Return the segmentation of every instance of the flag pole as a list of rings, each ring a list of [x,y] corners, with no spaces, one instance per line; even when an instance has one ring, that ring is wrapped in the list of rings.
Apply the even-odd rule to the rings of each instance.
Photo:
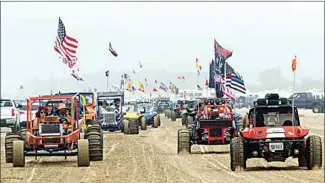
[[[295,118],[294,113],[294,99],[295,85],[296,69],[296,55],[292,61],[292,65],[293,77],[293,90],[292,105],[292,122],[294,123]]]
[[[106,74],[107,84],[106,89],[107,87],[107,93],[109,91],[109,70],[107,70],[108,73]]]

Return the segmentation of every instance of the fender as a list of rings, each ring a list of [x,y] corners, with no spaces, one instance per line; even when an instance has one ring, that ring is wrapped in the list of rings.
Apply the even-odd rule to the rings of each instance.
[[[142,115],[138,115],[138,113],[136,112],[127,112],[123,117],[126,119],[139,119],[137,118],[142,117]]]

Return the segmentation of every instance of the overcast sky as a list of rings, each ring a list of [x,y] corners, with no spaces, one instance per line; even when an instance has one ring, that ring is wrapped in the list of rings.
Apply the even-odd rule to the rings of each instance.
[[[122,71],[127,66],[129,70],[137,67],[138,61],[141,61],[146,69],[168,68],[172,72],[195,71],[195,57],[198,57],[204,70],[208,69],[208,64],[213,57],[213,41],[214,37],[225,48],[233,51],[233,56],[227,60],[244,78],[246,82],[255,82],[260,71],[271,67],[281,67],[285,76],[291,77],[291,60],[296,53],[298,57],[297,78],[310,76],[323,78],[324,72],[324,3],[283,3],[167,3],[46,3],[1,3],[1,93],[8,93],[16,91],[19,86],[36,77],[41,78],[48,78],[53,75],[63,77],[70,74],[65,70],[53,48],[58,26],[58,18],[61,17],[66,27],[67,34],[78,39],[79,43],[78,57],[80,62],[80,71],[85,74],[102,72],[108,69]],[[116,59],[108,51],[108,44],[109,40],[119,55]]]

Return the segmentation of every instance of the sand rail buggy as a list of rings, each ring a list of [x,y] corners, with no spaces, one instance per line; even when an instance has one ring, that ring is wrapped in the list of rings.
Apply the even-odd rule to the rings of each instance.
[[[158,98],[157,105],[157,113],[159,114],[164,112],[168,109],[170,98]],[[166,115],[165,116],[166,118]]]
[[[107,130],[112,131],[110,132],[116,131],[123,130],[123,112],[122,108],[124,99],[124,93],[122,92],[98,92],[97,95],[97,120],[100,124],[101,128],[106,131]]]
[[[141,130],[146,130],[148,125],[153,127],[154,128],[158,128],[160,125],[160,117],[156,110],[156,109],[151,103],[147,102],[139,102],[135,105],[135,109],[138,113],[140,117],[139,120],[141,128]]]
[[[41,96],[39,97],[30,97],[27,101],[27,116],[26,131],[17,133],[7,133],[5,140],[5,154],[7,163],[13,163],[14,167],[25,167],[25,156],[33,156],[36,158],[39,156],[64,156],[65,158],[68,156],[77,156],[78,166],[90,166],[90,161],[103,160],[103,146],[102,141],[103,137],[98,125],[89,126],[84,134],[80,132],[80,126],[82,119],[78,118],[81,116],[78,109],[78,101],[76,96]],[[37,116],[33,121],[31,109],[32,104],[38,102],[43,109],[41,118]],[[61,116],[57,113],[56,107],[60,107],[65,106],[67,116]],[[52,115],[48,113],[53,113]]]
[[[210,98],[205,100],[202,106],[198,110],[194,120],[192,124],[188,123],[187,129],[180,129],[178,132],[178,147],[177,151],[178,153],[185,150],[186,152],[191,153],[191,146],[194,144],[212,145],[225,144],[229,144],[231,140],[235,135],[236,131],[236,125],[234,125],[234,114],[230,105],[226,103],[226,99]]]
[[[167,112],[167,117],[171,119],[171,121],[176,121],[177,118],[181,118],[182,117],[182,113],[185,109],[189,101],[187,100],[179,100],[175,102],[173,102],[170,104],[170,108]]]
[[[299,167],[306,167],[310,170],[322,166],[322,146],[321,137],[313,135],[307,137],[309,130],[300,125],[298,111],[296,107],[292,107],[291,100],[287,100],[286,98],[280,98],[278,94],[267,94],[264,98],[258,99],[254,103],[254,107],[250,109],[245,121],[248,122],[245,129],[239,132],[239,136],[232,139],[230,146],[230,160],[231,170],[235,171],[237,167],[246,170],[246,160],[252,158],[264,158],[267,162],[276,161],[284,162],[289,157],[298,158]]]

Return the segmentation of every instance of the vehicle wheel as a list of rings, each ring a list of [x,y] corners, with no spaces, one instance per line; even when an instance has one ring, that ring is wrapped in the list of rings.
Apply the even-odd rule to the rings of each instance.
[[[126,134],[130,134],[130,128],[129,130],[130,121],[126,119],[124,119],[123,122],[123,133]]]
[[[85,139],[79,139],[78,142],[78,153],[77,157],[78,161],[78,165],[79,167],[82,166],[89,166],[90,164],[89,147],[89,141]]]
[[[85,133],[92,132],[90,131],[94,132],[98,132],[102,129],[101,128],[99,124],[94,124],[92,125],[88,125]]]
[[[171,121],[176,121],[176,115],[177,115],[175,111],[172,111],[171,114]]]
[[[184,126],[187,122],[188,114],[183,114],[182,117],[182,126]]]
[[[97,132],[91,131],[93,132],[88,132],[86,135],[88,141],[89,147],[89,157],[90,161],[99,161],[103,160],[103,154],[102,137],[100,132],[101,131]]]
[[[171,115],[171,111],[169,110],[167,110],[167,118],[169,119]]]
[[[191,153],[191,142],[190,131],[185,129],[182,129],[178,131],[178,143],[177,152],[178,154],[183,151],[188,152],[186,153]]]
[[[299,167],[306,167],[307,166],[307,162],[305,156],[299,156],[298,159],[298,163]]]
[[[142,116],[140,119],[141,123],[141,130],[146,130],[147,128],[147,123],[145,117],[146,116]]]
[[[5,141],[5,151],[6,163],[13,163],[13,141],[20,140],[21,140],[21,136],[17,134],[10,132],[6,134]]]
[[[313,106],[312,110],[314,114],[315,113],[321,113],[322,109],[320,105],[317,105]]]
[[[99,123],[94,120],[86,120],[86,124],[87,126],[90,125],[97,125],[95,124],[99,125],[97,124]]]
[[[155,117],[154,115],[154,119],[153,126],[154,128],[158,128],[159,120],[159,118],[157,114]]]
[[[309,136],[306,141],[306,155],[307,165],[307,169],[312,170],[312,169],[321,168],[322,166],[322,144],[321,139],[319,136],[311,135],[313,136]]]
[[[167,111],[165,111],[165,117],[167,117]]]
[[[237,167],[239,167],[245,170],[246,168],[246,159],[244,149],[244,143],[243,139],[239,137],[236,137],[232,139],[230,145],[230,166],[232,171],[235,171]]]
[[[24,145],[24,141],[20,140],[16,140],[14,141],[13,142],[13,167],[23,167],[25,166],[25,162]]]
[[[139,126],[138,119],[130,119],[129,124],[129,126],[130,134],[139,134]]]
[[[161,126],[161,122],[160,115],[156,115],[158,116],[158,126]]]

